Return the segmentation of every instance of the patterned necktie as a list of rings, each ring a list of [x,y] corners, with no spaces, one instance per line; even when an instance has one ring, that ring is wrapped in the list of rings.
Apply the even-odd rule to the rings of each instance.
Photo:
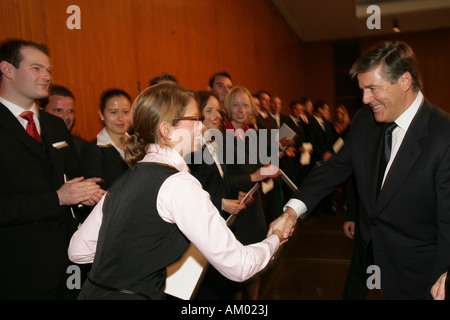
[[[41,142],[41,137],[37,129],[36,124],[33,118],[33,112],[29,111],[26,111],[22,113],[21,112],[20,116],[28,121],[26,128],[27,133],[38,141]]]

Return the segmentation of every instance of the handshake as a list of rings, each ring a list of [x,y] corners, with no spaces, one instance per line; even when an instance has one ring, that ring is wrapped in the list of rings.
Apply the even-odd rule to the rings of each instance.
[[[286,211],[279,217],[271,223],[268,231],[267,236],[274,235],[278,236],[280,240],[280,244],[287,242],[289,238],[292,234],[295,228],[297,220],[297,215],[295,211],[291,208],[287,207]]]

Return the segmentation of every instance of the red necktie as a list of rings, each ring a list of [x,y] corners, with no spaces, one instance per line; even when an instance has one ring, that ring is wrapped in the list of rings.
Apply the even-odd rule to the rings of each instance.
[[[29,111],[26,111],[22,113],[21,112],[20,116],[28,121],[26,128],[27,133],[38,141],[41,142],[41,137],[37,129],[36,124],[34,121],[33,116],[33,112]]]
[[[271,125],[269,117],[267,116],[265,119],[269,129],[271,129]]]

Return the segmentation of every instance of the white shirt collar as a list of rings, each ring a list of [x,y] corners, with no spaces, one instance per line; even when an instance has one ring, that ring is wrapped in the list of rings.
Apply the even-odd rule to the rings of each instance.
[[[412,104],[408,108],[408,109],[403,112],[395,121],[396,124],[406,132],[413,119],[420,107],[423,101],[423,94],[419,91],[416,98]]]
[[[144,157],[140,162],[156,162],[161,163],[175,167],[178,171],[183,172],[189,172],[189,169],[185,161],[181,155],[176,151],[169,147],[162,147],[156,144],[150,144],[147,150],[147,154]]]
[[[27,111],[32,111],[36,116],[36,118],[39,114],[39,111],[35,103],[33,105],[29,110],[26,110],[11,102],[7,100],[0,96],[0,102],[4,104],[13,114],[16,118],[19,117],[22,112]]]
[[[268,114],[265,110],[261,109],[260,108],[259,112],[265,119],[268,115]]]
[[[122,159],[125,159],[124,151],[122,149],[115,145],[115,144],[112,139],[109,135],[106,129],[106,127],[105,127],[98,133],[97,138],[97,145],[101,147],[105,147],[112,146],[118,151]],[[128,135],[127,133],[124,135]]]
[[[0,102],[4,104],[9,111],[13,114],[22,126],[26,129],[28,122],[27,120],[20,117],[20,113],[21,114],[25,111],[30,111],[34,113],[34,114],[33,118],[37,128],[37,129],[40,135],[41,133],[41,129],[39,117],[39,109],[36,105],[36,103],[34,103],[30,109],[26,110],[11,102],[7,100],[2,97],[0,97]]]

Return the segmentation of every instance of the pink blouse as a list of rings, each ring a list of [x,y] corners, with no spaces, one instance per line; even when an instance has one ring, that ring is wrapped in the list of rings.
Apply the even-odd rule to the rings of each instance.
[[[160,188],[157,199],[157,207],[160,217],[166,222],[176,224],[180,230],[216,269],[225,276],[234,281],[245,281],[263,269],[269,262],[279,246],[279,238],[273,234],[261,242],[245,246],[240,243],[226,225],[225,221],[210,200],[209,194],[203,190],[201,184],[189,172],[188,166],[179,153],[170,148],[165,148],[152,144],[142,162],[154,162],[161,163],[175,167],[179,172],[167,178]],[[72,237],[68,251],[70,260],[77,264],[92,263],[94,259],[98,235],[102,220],[102,211],[104,196],[95,207],[89,216]]]

